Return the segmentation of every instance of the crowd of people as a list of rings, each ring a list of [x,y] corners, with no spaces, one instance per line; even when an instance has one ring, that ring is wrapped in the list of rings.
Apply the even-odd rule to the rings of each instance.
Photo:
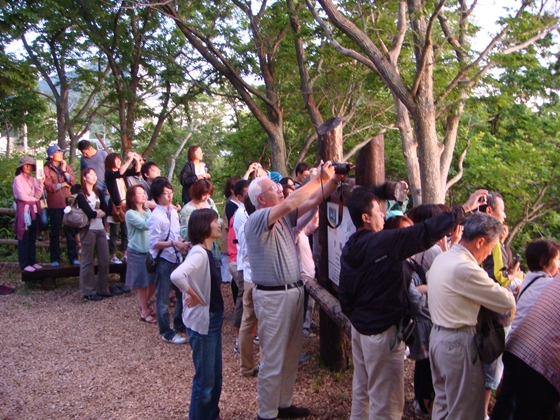
[[[182,205],[174,203],[174,187],[154,162],[144,162],[141,156],[130,151],[123,161],[119,155],[98,150],[85,139],[77,144],[81,153],[79,185],[60,148],[49,146],[43,176],[33,176],[36,163],[31,157],[22,157],[13,182],[20,268],[28,272],[43,269],[36,259],[35,242],[45,210],[40,200],[46,194],[50,232],[49,254],[54,268],[61,263],[59,236],[64,228],[69,263],[80,266],[80,294],[84,300],[97,301],[136,289],[141,321],[157,325],[163,343],[190,344],[195,369],[188,419],[219,420],[222,383],[222,327],[224,316],[223,283],[231,283],[234,307],[232,322],[236,336],[233,350],[239,354],[239,375],[257,377],[258,420],[308,417],[311,410],[291,404],[299,363],[308,357],[302,352],[303,337],[314,337],[313,304],[304,284],[316,275],[318,207],[347,176],[336,172],[330,161],[313,168],[303,162],[295,167],[295,179],[264,170],[259,163],[252,163],[245,174],[228,179],[224,191],[227,200],[221,216],[212,198],[215,190],[200,146],[188,148],[188,161],[180,172]],[[505,243],[508,235],[504,198],[498,193],[477,189],[463,206],[423,205],[406,210],[406,183],[400,182],[386,212],[381,208],[386,197],[375,195],[380,189],[356,186],[347,191],[345,202],[355,229],[342,250],[338,295],[342,310],[351,323],[353,372],[351,419],[402,419],[404,404],[404,359],[414,359],[415,412],[437,419],[548,419],[560,400],[560,330],[558,274],[560,262],[560,246],[556,241],[540,239],[527,244],[525,258],[529,271],[525,276]],[[483,311],[488,311],[494,325],[507,339],[503,356],[484,364],[479,354],[478,321]],[[62,222],[69,202],[81,209],[89,221],[84,228],[64,227]],[[126,263],[126,284],[108,285],[109,264]],[[490,394],[502,385],[493,412],[489,412]],[[117,258],[117,237],[120,229],[122,259]],[[254,360],[254,344],[260,346],[260,364]],[[155,293],[155,309],[149,305]],[[97,282],[93,269],[98,266]]]

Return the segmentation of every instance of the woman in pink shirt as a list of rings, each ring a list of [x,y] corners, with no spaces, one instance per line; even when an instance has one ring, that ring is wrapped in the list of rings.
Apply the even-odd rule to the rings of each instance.
[[[42,212],[39,200],[43,192],[44,176],[39,180],[31,176],[31,172],[35,171],[36,167],[35,159],[29,157],[23,157],[17,166],[15,176],[12,187],[16,205],[16,215],[14,227],[18,240],[18,257],[20,268],[25,271],[32,272],[42,268],[36,261],[36,244],[37,226]]]

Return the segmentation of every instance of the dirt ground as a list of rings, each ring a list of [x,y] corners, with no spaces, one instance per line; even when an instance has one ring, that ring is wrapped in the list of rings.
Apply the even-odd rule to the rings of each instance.
[[[60,281],[56,289],[48,292],[20,283],[18,269],[2,266],[0,282],[17,288],[16,293],[0,297],[0,318],[2,325],[0,340],[0,419],[187,419],[193,370],[189,345],[163,344],[155,325],[140,322],[135,293],[110,298],[99,302],[81,302],[76,278]],[[312,415],[309,419],[347,419],[350,415],[352,370],[341,373],[331,373],[320,366],[319,336],[310,339],[304,338],[304,351],[311,356],[310,360],[300,365],[293,403],[310,408]],[[234,333],[230,321],[233,305],[229,286],[224,285],[222,290],[226,304],[226,318],[223,329],[223,390],[220,403],[222,419],[255,419],[257,411],[256,388],[257,378],[242,378],[238,373],[239,358],[233,351]],[[406,360],[406,402],[404,419],[427,418],[415,415],[411,404],[413,399],[412,376],[413,362]]]

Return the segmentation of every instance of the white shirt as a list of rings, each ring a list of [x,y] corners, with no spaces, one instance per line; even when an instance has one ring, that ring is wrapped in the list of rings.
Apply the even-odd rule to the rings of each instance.
[[[180,237],[179,233],[180,229],[179,218],[176,210],[170,207],[166,209],[158,204],[152,212],[149,222],[148,235],[149,233],[150,253],[155,259],[160,250],[158,249],[154,249],[155,244],[160,241],[175,241]],[[162,249],[161,257],[172,263],[182,263],[182,257],[179,251],[174,247],[170,247]]]

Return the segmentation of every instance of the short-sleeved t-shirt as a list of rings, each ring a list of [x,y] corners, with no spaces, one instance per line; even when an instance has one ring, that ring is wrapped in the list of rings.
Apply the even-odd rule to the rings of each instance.
[[[96,186],[102,194],[106,194],[105,171],[105,160],[108,155],[104,150],[98,150],[92,157],[88,158],[82,156],[80,162],[80,169],[92,168],[96,171],[97,179]]]
[[[252,271],[252,279],[255,284],[266,286],[274,286],[294,283],[300,279],[300,266],[292,229],[297,223],[297,209],[279,219],[269,230],[268,221],[269,213],[271,208],[264,208],[256,211],[249,217],[244,227],[249,260]]]

